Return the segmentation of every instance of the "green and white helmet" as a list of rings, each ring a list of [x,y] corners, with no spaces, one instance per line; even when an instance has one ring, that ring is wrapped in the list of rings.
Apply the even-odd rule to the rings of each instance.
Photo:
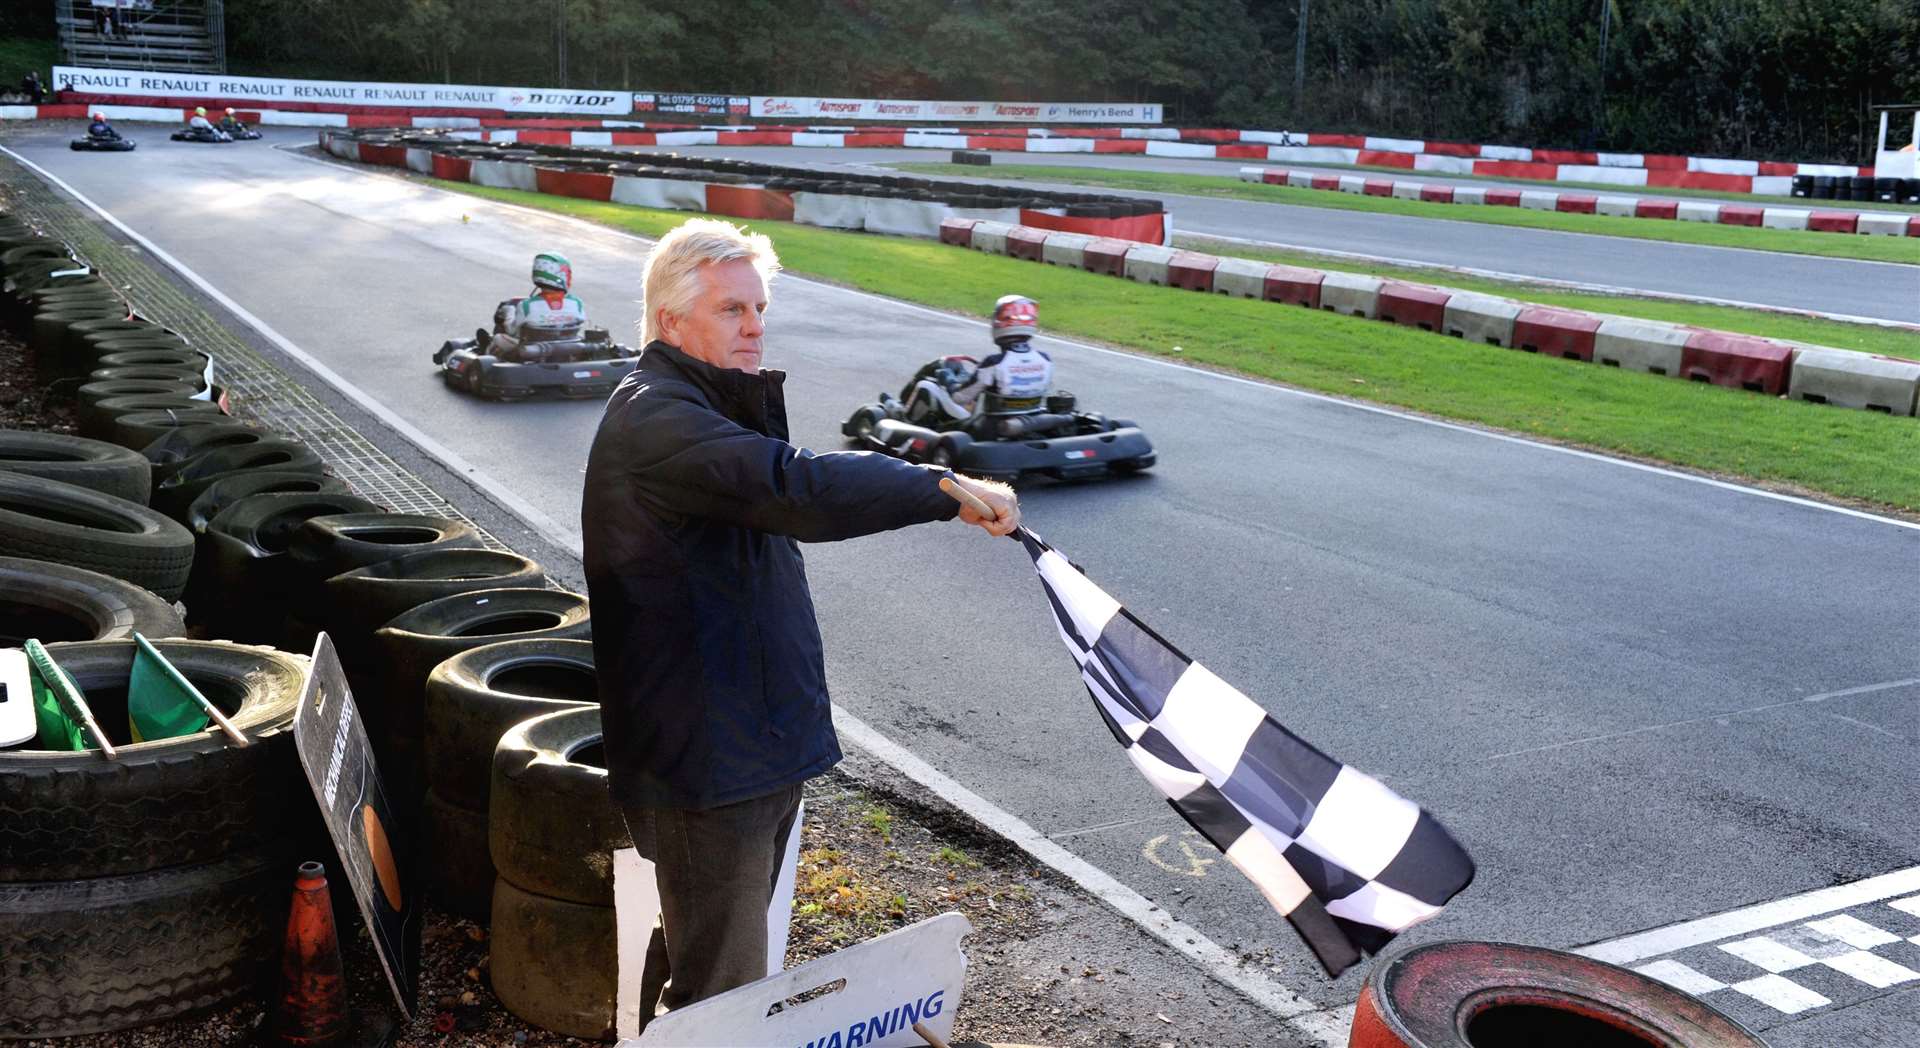
[[[569,291],[571,281],[571,264],[565,257],[555,253],[542,253],[535,256],[532,265],[532,282],[537,286],[563,292]]]

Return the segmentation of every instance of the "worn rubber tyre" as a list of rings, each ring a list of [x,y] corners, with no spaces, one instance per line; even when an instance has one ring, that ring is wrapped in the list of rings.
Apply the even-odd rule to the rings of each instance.
[[[98,753],[19,750],[0,753],[0,882],[43,881],[125,874],[215,859],[230,852],[263,847],[280,838],[290,805],[311,802],[298,770],[291,732],[293,709],[306,676],[307,658],[272,649],[185,639],[160,639],[153,644],[254,743],[243,749],[217,731],[135,744],[129,740],[126,715],[126,688],[137,645],[129,639],[48,645],[49,652],[80,686],[120,756],[106,761]]]
[[[105,574],[61,564],[11,557],[0,557],[0,647],[19,647],[30,637],[46,643],[130,638],[135,631],[152,640],[185,635],[184,623],[175,608],[145,589]]]
[[[272,962],[287,912],[290,864],[266,852],[248,850],[206,864],[171,867],[137,874],[22,884],[0,884],[0,969],[6,970],[8,993],[0,997],[0,1038],[50,1037],[124,1030],[221,1004],[256,989]]]
[[[28,341],[29,349],[37,355],[60,352],[68,336],[68,329],[73,325],[87,320],[106,319],[123,319],[129,316],[125,304],[117,299],[103,297],[98,304],[61,303],[59,307],[37,310],[33,315]]]
[[[501,877],[540,895],[593,906],[614,905],[611,851],[632,845],[627,826],[608,791],[599,707],[593,706],[552,713],[520,723],[506,732],[495,749],[491,772],[489,827],[490,853]]]
[[[509,588],[473,591],[442,598],[404,612],[373,634],[370,652],[375,688],[360,708],[383,765],[402,769],[416,793],[425,786],[422,762],[425,681],[433,668],[449,657],[483,645],[508,640],[535,639],[591,639],[587,599],[581,595],[558,590]]]
[[[215,481],[247,471],[266,470],[322,474],[326,463],[309,447],[298,440],[274,438],[236,447],[213,449],[197,456],[154,484],[153,506],[170,516],[181,518],[194,499]]]
[[[184,365],[164,365],[147,363],[134,365],[96,366],[87,375],[87,382],[138,380],[176,381],[193,385],[195,394],[205,391],[207,387],[203,374],[199,369]],[[92,364],[99,365],[97,358]]]
[[[88,489],[47,479],[0,471],[0,554],[62,563],[97,571],[140,585],[167,600],[176,600],[184,589],[194,555],[193,537],[184,527],[143,505]]]
[[[295,588],[283,562],[286,548],[294,529],[307,518],[337,513],[377,510],[371,502],[348,493],[261,493],[239,499],[211,520],[200,538],[202,570],[196,571],[189,592],[189,614],[196,622],[204,621],[239,639],[270,643],[280,640],[281,619]]]
[[[289,540],[289,567],[314,587],[337,574],[414,553],[437,549],[482,548],[483,540],[470,523],[437,516],[378,512],[346,514],[312,518],[302,523]]]
[[[173,368],[185,368],[198,376],[211,364],[211,357],[197,350],[163,347],[144,348],[120,349],[98,355],[94,363],[99,368],[158,365]]]
[[[113,437],[118,431],[117,420],[124,415],[161,413],[179,416],[193,415],[210,417],[214,421],[233,421],[214,400],[200,400],[179,392],[163,394],[142,394],[112,397],[95,403],[93,412],[78,419],[80,435],[136,447],[151,443],[150,438],[135,445]]]
[[[149,445],[169,430],[186,426],[223,425],[236,421],[208,402],[188,400],[184,403],[198,406],[184,409],[175,404],[170,410],[138,410],[116,415],[108,421],[105,431],[97,438],[137,450]]]
[[[136,396],[162,396],[190,398],[198,391],[198,383],[176,380],[138,379],[83,383],[74,393],[78,402],[77,420],[81,433],[90,435],[103,430],[109,408],[101,408],[101,402]]]
[[[489,920],[495,871],[488,854],[488,830],[486,814],[448,803],[429,789],[423,804],[426,847],[422,852],[430,893],[442,909],[484,924]]]
[[[403,612],[435,599],[480,589],[509,588],[544,588],[546,581],[544,571],[535,561],[517,554],[485,549],[428,550],[337,574],[324,582],[322,603],[331,630],[371,633]]]
[[[1523,1048],[1568,1045],[1645,1045],[1649,1048],[1766,1048],[1761,1039],[1699,999],[1637,972],[1552,949],[1485,942],[1445,942],[1419,946],[1384,961],[1370,972],[1361,993],[1351,1031],[1350,1048]]]
[[[328,494],[351,495],[351,491],[343,480],[322,474],[310,474],[264,470],[242,472],[211,484],[191,503],[181,522],[197,534],[205,532],[211,521],[227,508],[240,500],[256,494]]]
[[[107,442],[60,434],[0,429],[0,469],[64,482],[123,498],[143,505],[147,503],[151,485],[151,469],[146,459],[136,452]]]
[[[516,724],[548,713],[598,704],[597,680],[590,641],[536,639],[498,642],[465,651],[440,663],[430,673],[425,688],[424,755],[428,786],[448,803],[483,814],[487,811],[493,755],[503,735]]]
[[[614,1036],[617,959],[614,909],[610,906],[591,906],[543,897],[523,890],[502,878],[496,881],[493,894],[490,935],[490,969],[494,993],[508,1010],[526,1022],[563,1035],[607,1041]]]
[[[218,427],[203,426],[184,429],[175,427],[140,449],[140,453],[153,465],[156,484],[172,475],[197,456],[222,448],[249,446],[268,439],[281,439],[277,433],[257,423],[229,417]]]

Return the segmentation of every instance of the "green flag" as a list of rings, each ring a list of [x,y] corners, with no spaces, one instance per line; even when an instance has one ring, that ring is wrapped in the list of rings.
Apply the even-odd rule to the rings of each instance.
[[[69,715],[47,679],[47,673],[55,674],[64,685],[78,695],[78,689],[69,676],[55,664],[39,641],[30,639],[25,644],[31,667],[30,676],[38,732],[36,745],[40,750],[75,751],[87,749],[81,725]]]
[[[144,637],[135,632],[137,647],[129,680],[127,706],[132,739],[135,743],[182,736],[203,730],[210,723],[202,704],[206,701],[189,681]]]

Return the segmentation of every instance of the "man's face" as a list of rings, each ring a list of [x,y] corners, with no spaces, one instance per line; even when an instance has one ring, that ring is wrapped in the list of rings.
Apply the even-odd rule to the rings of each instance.
[[[684,315],[662,314],[661,321],[662,340],[693,357],[720,368],[753,372],[759,368],[763,352],[764,314],[768,304],[766,288],[751,260],[738,259],[726,262],[704,264],[697,272],[700,290]]]

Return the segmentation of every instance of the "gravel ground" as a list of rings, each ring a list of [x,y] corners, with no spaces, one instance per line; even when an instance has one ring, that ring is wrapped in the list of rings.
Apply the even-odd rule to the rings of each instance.
[[[1052,873],[1035,869],[1025,855],[878,764],[855,755],[839,771],[810,783],[788,964],[796,964],[939,913],[961,911],[976,928],[964,944],[970,967],[955,1036],[983,1041],[1069,1046],[1286,1045],[1296,1043],[1231,993]],[[391,1032],[398,1046],[589,1045],[523,1023],[502,1007],[489,988],[487,931],[471,922],[429,909],[424,927],[418,1016]],[[255,1043],[265,1025],[267,996],[263,993],[219,1010],[134,1030],[93,1036],[21,1042],[34,1048],[222,1048]],[[72,399],[49,394],[34,382],[28,351],[16,337],[0,331],[0,427],[74,433],[75,415]],[[353,1006],[377,1027],[399,1019],[365,930],[354,922],[340,929]]]

